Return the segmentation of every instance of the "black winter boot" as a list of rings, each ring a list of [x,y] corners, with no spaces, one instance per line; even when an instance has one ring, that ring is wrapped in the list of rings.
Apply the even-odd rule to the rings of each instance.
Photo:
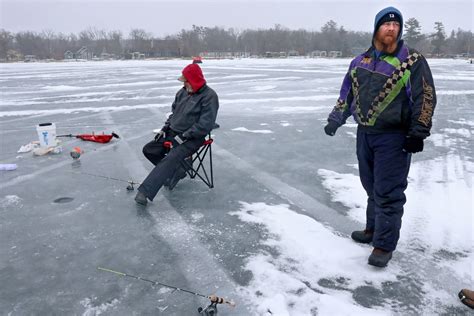
[[[459,292],[458,296],[463,304],[464,304],[472,309],[474,309],[474,291],[468,290],[469,289],[464,289]]]
[[[143,192],[138,191],[135,197],[135,202],[139,204],[145,206],[147,205],[147,198]]]
[[[373,238],[373,231],[369,230],[365,230],[361,231],[353,231],[351,235],[351,238],[355,241],[359,243],[363,243],[367,244],[372,242]]]
[[[388,263],[392,257],[392,252],[390,251],[386,251],[382,249],[378,248],[374,248],[371,254],[368,259],[368,264],[373,266],[380,267],[386,267]]]

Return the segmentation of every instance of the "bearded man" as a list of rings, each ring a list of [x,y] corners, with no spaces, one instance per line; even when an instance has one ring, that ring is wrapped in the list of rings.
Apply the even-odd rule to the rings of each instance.
[[[372,45],[366,52],[353,59],[343,82],[336,105],[328,117],[328,123],[324,129],[327,135],[333,136],[338,128],[345,123],[351,113],[358,124],[357,135],[357,155],[361,182],[367,194],[366,225],[364,230],[353,232],[351,236],[354,241],[361,243],[372,243],[374,248],[368,259],[370,266],[386,267],[397,245],[406,199],[404,192],[408,184],[407,180],[412,154],[423,151],[424,141],[430,134],[433,113],[436,103],[436,97],[432,74],[425,58],[418,52],[406,46],[401,38],[403,29],[403,18],[401,12],[392,6],[379,11],[375,18]]]

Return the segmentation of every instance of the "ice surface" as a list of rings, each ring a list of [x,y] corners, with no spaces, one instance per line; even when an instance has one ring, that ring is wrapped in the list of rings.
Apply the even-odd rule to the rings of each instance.
[[[152,130],[161,127],[180,84],[177,79],[187,60],[2,64],[0,72],[0,163],[16,163],[18,170],[0,172],[0,310],[10,315],[144,315],[192,315],[207,304],[205,299],[96,270],[98,265],[206,294],[215,294],[236,300],[237,307],[218,306],[221,315],[381,315],[436,314],[467,315],[470,311],[456,299],[460,288],[474,288],[473,148],[474,118],[472,110],[474,67],[463,60],[429,60],[439,96],[431,137],[426,142],[424,151],[413,156],[400,243],[389,266],[382,271],[366,264],[371,247],[352,243],[349,232],[363,227],[366,196],[359,182],[355,149],[355,125],[351,120],[332,137],[325,136],[322,127],[335,102],[349,59],[238,59],[215,61],[205,60],[202,67],[210,86],[218,93],[221,105],[218,117],[220,128],[213,131],[213,153],[215,188],[209,189],[199,181],[184,178],[173,191],[163,189],[146,209],[135,206],[134,194],[125,190],[128,180],[141,181],[153,166],[141,155],[141,147],[153,137]],[[36,140],[36,124],[54,121],[59,135],[114,131],[122,137],[104,145],[73,139],[62,140],[63,153],[34,157],[31,152],[18,154],[18,147]],[[68,153],[77,145],[85,152],[75,161]]]

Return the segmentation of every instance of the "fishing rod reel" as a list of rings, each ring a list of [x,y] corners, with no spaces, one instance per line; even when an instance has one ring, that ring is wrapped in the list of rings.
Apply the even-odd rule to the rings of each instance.
[[[198,311],[199,315],[206,316],[216,316],[218,312],[217,307],[217,302],[211,302],[210,305],[209,305],[204,309],[201,307],[198,308]]]
[[[217,304],[229,304],[230,306],[235,307],[235,303],[232,301],[228,301],[225,299],[221,297],[219,297],[215,295],[210,295],[206,297],[212,302],[204,309],[201,307],[198,308],[198,311],[199,315],[206,316],[213,316],[217,315]]]
[[[210,305],[205,308],[199,307],[198,310],[199,315],[204,316],[217,316],[217,304],[227,304],[232,307],[235,307],[236,303],[232,300],[228,301],[228,300],[218,296],[214,295],[207,295],[170,285],[156,281],[151,280],[147,279],[137,276],[113,270],[107,268],[97,267],[97,269],[103,271],[113,273],[120,276],[127,277],[150,283],[154,285],[158,285],[173,289],[173,292],[176,291],[182,292],[208,299],[211,301]]]
[[[128,183],[127,188],[126,186],[127,191],[134,191],[135,188],[134,187],[135,184],[141,184],[137,182],[132,181],[134,180],[129,180]]]

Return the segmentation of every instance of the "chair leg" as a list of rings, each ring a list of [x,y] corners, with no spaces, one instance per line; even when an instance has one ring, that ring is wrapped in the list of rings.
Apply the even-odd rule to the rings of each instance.
[[[212,149],[210,144],[206,146],[202,147],[199,151],[195,153],[196,156],[192,160],[193,164],[192,165],[187,161],[181,161],[183,167],[191,178],[193,179],[197,176],[201,180],[210,188],[214,187],[213,175],[212,154]],[[206,155],[209,151],[209,166],[210,178],[204,164]],[[199,162],[195,168],[194,166],[194,162]]]
[[[212,148],[213,147],[209,146],[209,153],[210,169],[211,179],[210,184],[212,184],[208,187],[212,188],[214,187],[213,174],[213,169],[212,152]]]

